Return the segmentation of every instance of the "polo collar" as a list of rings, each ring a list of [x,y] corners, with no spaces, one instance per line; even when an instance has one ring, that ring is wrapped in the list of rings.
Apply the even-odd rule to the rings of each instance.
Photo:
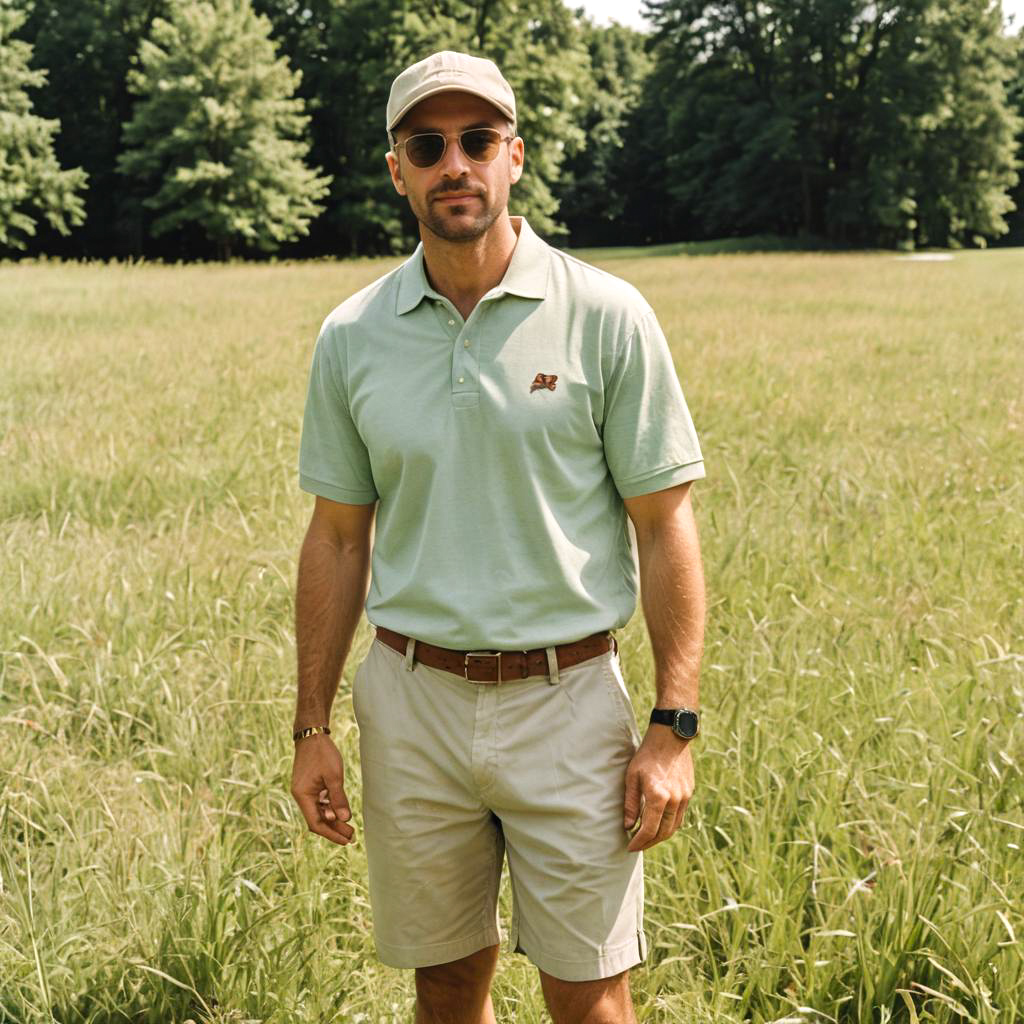
[[[492,294],[499,296],[506,293],[528,298],[543,300],[546,296],[549,265],[548,245],[532,229],[524,216],[509,217],[514,229],[518,227],[518,239],[504,277]],[[424,297],[443,298],[427,281],[424,265],[423,241],[401,268],[396,301],[396,313],[401,316],[417,307]]]

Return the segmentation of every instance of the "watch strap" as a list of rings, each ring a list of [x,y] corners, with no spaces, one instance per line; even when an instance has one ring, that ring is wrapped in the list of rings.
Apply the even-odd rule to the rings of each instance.
[[[676,713],[674,709],[658,709],[656,708],[651,711],[650,720],[651,723],[673,726],[675,722]]]
[[[671,727],[678,737],[685,739],[691,739],[699,735],[700,723],[700,716],[698,711],[689,708],[669,709],[653,708],[650,715],[650,723],[661,724]],[[681,712],[685,712],[688,719],[691,715],[696,726],[692,734],[681,733],[676,727]]]

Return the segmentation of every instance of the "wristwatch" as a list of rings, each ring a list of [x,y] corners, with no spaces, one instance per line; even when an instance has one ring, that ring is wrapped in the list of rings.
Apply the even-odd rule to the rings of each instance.
[[[680,738],[689,740],[697,736],[699,732],[699,712],[690,708],[670,709],[662,709],[656,708],[651,711],[650,723],[669,725]]]

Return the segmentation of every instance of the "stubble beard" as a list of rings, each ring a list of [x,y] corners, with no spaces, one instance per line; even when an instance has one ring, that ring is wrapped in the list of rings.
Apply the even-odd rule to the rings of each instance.
[[[451,242],[472,242],[484,235],[499,216],[504,206],[499,203],[488,203],[487,193],[473,193],[478,198],[467,198],[466,208],[458,204],[441,206],[433,201],[444,196],[446,192],[440,192],[427,199],[425,208],[410,201],[410,205],[418,221],[439,238]],[[463,211],[471,204],[481,204],[482,209],[478,215],[468,218]],[[448,192],[464,192],[464,188],[449,188]]]

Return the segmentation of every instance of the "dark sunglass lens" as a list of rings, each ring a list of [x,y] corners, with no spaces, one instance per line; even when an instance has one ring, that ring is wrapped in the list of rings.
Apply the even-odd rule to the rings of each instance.
[[[419,167],[428,167],[436,163],[440,158],[444,150],[445,142],[444,137],[439,134],[425,134],[411,137],[406,144],[406,151],[410,162]]]
[[[461,137],[462,148],[469,158],[478,162],[489,162],[495,158],[500,144],[500,135],[495,129],[478,129],[465,132]]]

